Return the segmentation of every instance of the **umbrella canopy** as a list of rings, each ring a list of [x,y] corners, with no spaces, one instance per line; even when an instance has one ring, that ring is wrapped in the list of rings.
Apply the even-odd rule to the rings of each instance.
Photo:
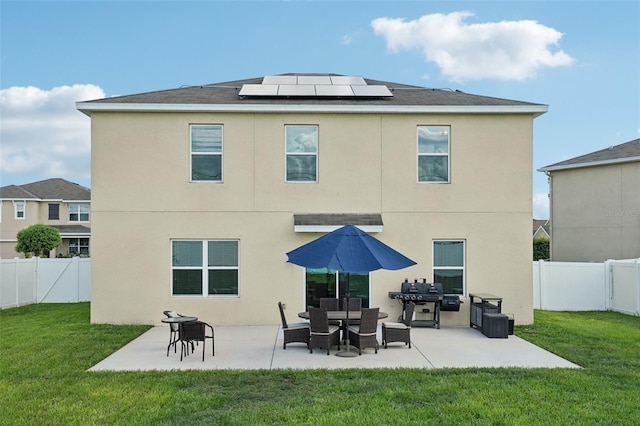
[[[379,269],[396,270],[415,265],[415,262],[353,225],[346,225],[338,229],[287,253],[288,262],[308,268],[326,268],[337,271],[355,273],[364,273],[374,271]]]

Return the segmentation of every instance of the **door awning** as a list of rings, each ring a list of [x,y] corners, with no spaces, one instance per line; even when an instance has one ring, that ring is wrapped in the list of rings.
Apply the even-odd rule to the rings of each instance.
[[[356,226],[365,232],[372,233],[383,232],[383,227],[382,216],[378,213],[307,213],[305,214],[294,214],[294,232],[331,232],[343,226],[348,224]]]

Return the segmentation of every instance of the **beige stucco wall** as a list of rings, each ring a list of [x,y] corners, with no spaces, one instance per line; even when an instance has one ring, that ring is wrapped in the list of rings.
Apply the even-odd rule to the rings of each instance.
[[[640,189],[640,162],[632,162],[564,170],[552,172],[551,213],[551,255],[553,261],[603,261],[609,259],[624,259],[640,257]]]
[[[279,323],[277,301],[288,304],[287,316],[293,321],[304,305],[304,269],[286,262],[286,252],[320,236],[293,232],[293,213],[383,213],[384,231],[375,236],[419,263],[402,271],[378,271],[371,273],[371,303],[396,318],[402,306],[387,297],[388,291],[398,291],[403,278],[432,278],[432,239],[466,239],[466,266],[467,292],[490,292],[504,297],[503,311],[513,313],[518,323],[533,322],[531,230],[532,116],[523,115],[494,116],[490,115],[272,114],[138,113],[93,112],[92,117],[92,322],[160,324],[163,310],[174,310],[218,325]],[[240,297],[171,297],[171,240],[177,238],[211,239],[231,238],[240,240]],[[451,184],[418,184],[416,176],[416,125],[451,125]],[[224,124],[224,183],[190,183],[189,124]],[[319,183],[285,183],[284,124],[317,124],[319,128]],[[468,325],[468,302],[460,313],[443,312],[443,325]]]

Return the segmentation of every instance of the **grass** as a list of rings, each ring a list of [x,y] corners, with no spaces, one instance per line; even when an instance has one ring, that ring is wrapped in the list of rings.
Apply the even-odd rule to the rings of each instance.
[[[178,425],[209,424],[232,425],[298,424],[331,425],[336,424],[473,425],[640,425],[640,318],[609,312],[572,313],[535,311],[535,326],[516,326],[517,335],[585,367],[581,369],[443,369],[260,371],[117,372],[86,372],[90,367],[145,331],[147,326],[89,325],[89,303],[76,304],[41,304],[0,311],[0,423],[4,425],[86,425],[105,424]]]

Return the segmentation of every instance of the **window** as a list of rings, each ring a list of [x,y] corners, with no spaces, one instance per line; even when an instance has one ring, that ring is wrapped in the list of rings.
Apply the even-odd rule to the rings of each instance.
[[[433,278],[434,282],[441,283],[445,294],[465,295],[465,242],[460,240],[440,240],[433,242]]]
[[[285,128],[286,150],[286,182],[317,182],[318,178],[317,174],[318,158],[318,126],[312,125],[287,125]]]
[[[191,125],[191,181],[219,182],[223,181],[223,125]]]
[[[26,202],[22,201],[15,201],[14,204],[15,219],[18,220],[24,220],[25,218],[25,210]]]
[[[342,299],[346,297],[347,278],[349,282],[350,298],[362,298],[362,307],[369,307],[370,294],[369,293],[369,273],[350,273],[340,272],[329,270],[325,268],[319,269],[312,269],[308,268],[306,271],[306,309],[319,307],[319,298],[337,298]]]
[[[172,245],[172,295],[197,295],[201,296],[216,295],[239,295],[239,245],[237,240],[173,240]]]
[[[418,126],[418,182],[434,182],[447,183],[450,181],[449,168],[450,164],[449,157],[450,135],[450,126]]]
[[[59,204],[55,203],[57,204],[48,204],[48,219],[51,220],[58,220],[60,219],[59,214]]]
[[[69,204],[69,222],[89,222],[89,203],[78,203],[76,204]]]
[[[89,255],[89,238],[77,238],[73,239],[69,239],[69,254],[78,255]]]

